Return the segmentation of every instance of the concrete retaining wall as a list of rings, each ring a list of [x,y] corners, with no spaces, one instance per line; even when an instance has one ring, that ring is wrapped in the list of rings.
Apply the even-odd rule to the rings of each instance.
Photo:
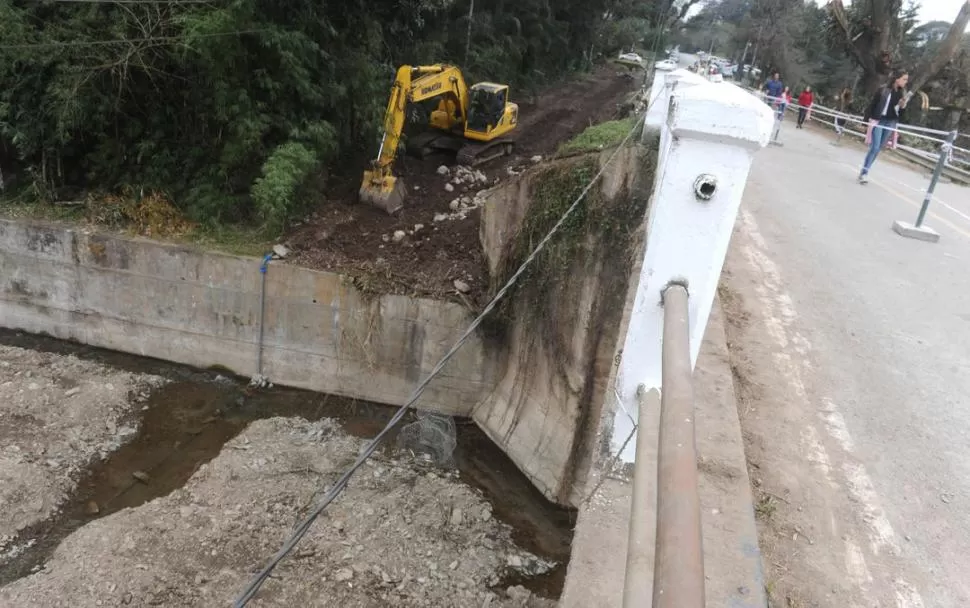
[[[569,238],[581,243],[562,267],[555,264],[546,267],[537,261],[538,271],[554,273],[545,282],[525,279],[514,293],[505,348],[507,362],[497,386],[474,411],[475,422],[495,441],[546,496],[557,503],[577,506],[582,502],[585,479],[599,447],[596,436],[621,332],[623,303],[629,288],[633,250],[617,244],[627,240],[616,232],[584,224],[583,228],[564,229],[557,237],[557,243]],[[509,266],[513,246],[533,208],[533,179],[543,179],[530,172],[508,181],[490,192],[483,209],[481,239],[492,274]],[[643,208],[653,183],[655,154],[647,149],[656,145],[655,139],[648,148],[630,147],[602,152],[597,160],[604,176],[597,186],[601,195],[598,203],[620,218],[630,213],[625,207]],[[576,159],[553,160],[547,167],[575,170]],[[624,229],[638,234],[642,214]],[[642,206],[630,205],[633,199],[640,199]]]
[[[0,326],[50,335],[110,349],[170,360],[198,367],[223,366],[241,375],[254,374],[258,333],[260,278],[258,259],[202,252],[186,247],[43,224],[0,220]],[[338,275],[273,262],[268,272],[263,363],[264,375],[282,384],[395,405],[403,404],[410,392],[471,322],[468,311],[455,303],[398,296],[367,297]],[[497,375],[481,341],[473,337],[429,387],[418,407],[456,415],[469,415],[481,396],[490,390]]]
[[[430,386],[417,406],[422,409],[473,418],[548,498],[561,504],[576,505],[598,445],[596,434],[621,332],[620,319],[630,277],[631,252],[616,246],[618,235],[588,226],[560,236],[581,243],[566,269],[554,266],[554,285],[526,280],[512,295],[504,330],[486,340],[474,335]],[[255,373],[259,325],[260,259],[202,252],[192,248],[44,223],[0,220],[0,326],[201,367],[223,366],[244,377]],[[363,294],[340,275],[272,262],[267,273],[262,373],[275,383],[399,406],[470,324],[472,315],[460,304],[401,296]],[[493,275],[501,275],[514,262],[512,248],[532,206],[532,177],[548,168],[568,168],[584,159],[564,159],[510,180],[490,193],[482,215],[481,240]],[[597,204],[617,212],[635,197],[644,202],[653,182],[653,161],[642,149],[626,148],[605,168]],[[601,168],[613,152],[607,150],[598,158]],[[636,230],[641,220],[638,216],[627,229]]]

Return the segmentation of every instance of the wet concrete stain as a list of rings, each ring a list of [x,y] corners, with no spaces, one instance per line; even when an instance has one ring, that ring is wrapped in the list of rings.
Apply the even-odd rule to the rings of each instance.
[[[34,544],[0,568],[0,587],[40,569],[65,537],[93,520],[127,508],[134,508],[183,486],[201,465],[217,457],[223,445],[256,420],[280,416],[315,420],[325,417],[339,420],[347,433],[364,439],[375,436],[395,412],[395,408],[337,396],[279,387],[268,390],[250,390],[245,380],[214,371],[204,371],[159,361],[19,332],[0,330],[0,343],[54,353],[72,355],[131,372],[153,374],[167,378],[170,383],[154,391],[131,418],[140,419],[139,434],[105,460],[94,463],[78,481],[77,488],[55,517],[23,530],[15,541],[15,546],[34,539]],[[480,490],[492,506],[495,518],[511,526],[516,544],[558,566],[542,575],[528,577],[512,571],[496,585],[496,590],[521,584],[539,596],[556,599],[562,592],[577,512],[549,503],[508,458],[472,421],[458,419],[455,461],[461,481]],[[393,436],[384,449],[394,449]],[[144,472],[147,483],[138,479]]]

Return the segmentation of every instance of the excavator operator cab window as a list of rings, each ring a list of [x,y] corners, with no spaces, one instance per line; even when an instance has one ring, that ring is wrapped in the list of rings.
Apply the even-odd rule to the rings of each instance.
[[[505,89],[497,91],[482,89],[472,89],[469,107],[468,128],[480,132],[486,132],[497,125],[501,120],[504,113],[506,93]]]

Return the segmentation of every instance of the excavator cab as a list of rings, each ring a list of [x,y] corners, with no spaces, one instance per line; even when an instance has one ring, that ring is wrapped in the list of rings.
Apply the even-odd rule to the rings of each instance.
[[[505,134],[512,130],[517,122],[518,106],[508,102],[510,88],[506,85],[485,82],[473,85],[470,89],[468,115],[464,137],[479,141],[488,141]]]
[[[430,136],[409,137],[408,145],[418,150],[447,150],[455,152],[459,164],[474,166],[502,155],[510,154],[514,146],[514,137],[507,137],[515,129],[518,118],[518,105],[509,102],[509,89],[507,85],[485,82],[467,87],[460,69],[445,63],[425,66],[401,65],[397,71],[385,114],[383,135],[377,157],[364,173],[359,192],[360,199],[393,214],[403,206],[406,189],[392,169],[410,113],[426,120],[431,132]]]

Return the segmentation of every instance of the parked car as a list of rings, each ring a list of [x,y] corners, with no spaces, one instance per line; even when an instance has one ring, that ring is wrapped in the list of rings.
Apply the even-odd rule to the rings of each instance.
[[[656,67],[659,69],[668,70],[672,70],[677,68],[677,62],[670,59],[666,59],[656,63]]]
[[[644,62],[643,57],[636,53],[631,52],[627,53],[622,53],[618,56],[617,61],[624,64],[631,65],[642,66]]]

